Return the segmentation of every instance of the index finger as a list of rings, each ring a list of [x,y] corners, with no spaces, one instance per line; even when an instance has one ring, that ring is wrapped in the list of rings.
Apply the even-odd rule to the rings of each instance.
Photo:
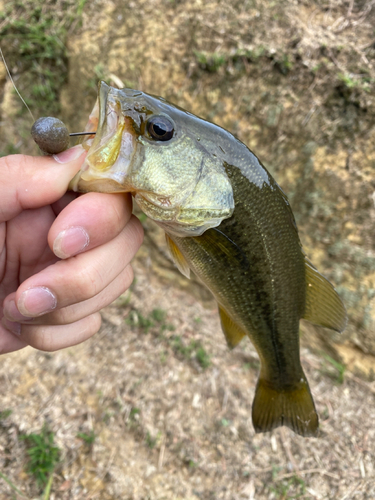
[[[8,221],[18,215],[22,210],[38,208],[53,203],[63,196],[67,189],[70,181],[78,171],[82,164],[85,150],[79,145],[61,153],[61,161],[59,161],[60,154],[53,157],[35,157],[23,155],[11,155],[0,158],[0,198],[1,202],[0,209],[0,223]]]

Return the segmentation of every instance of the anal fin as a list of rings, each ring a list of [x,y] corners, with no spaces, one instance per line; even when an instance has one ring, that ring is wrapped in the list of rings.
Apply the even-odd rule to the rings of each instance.
[[[305,258],[306,286],[306,299],[305,312],[303,318],[318,325],[340,332],[344,331],[347,323],[347,315],[344,305],[336,291],[329,281],[317,271],[309,261]]]
[[[183,255],[180,250],[169,236],[166,233],[166,243],[172,259],[179,271],[190,280],[190,268],[188,263]]]
[[[259,377],[252,409],[252,417],[254,428],[257,433],[270,431],[277,427],[285,425],[292,429],[297,434],[307,437],[316,437],[318,434],[319,422],[318,417],[306,378],[304,377],[292,387],[280,390],[274,387],[267,381],[263,377]]]
[[[239,343],[246,334],[243,330],[239,328],[235,322],[231,319],[223,308],[219,305],[219,314],[220,316],[222,329],[226,339],[228,347],[232,349]]]

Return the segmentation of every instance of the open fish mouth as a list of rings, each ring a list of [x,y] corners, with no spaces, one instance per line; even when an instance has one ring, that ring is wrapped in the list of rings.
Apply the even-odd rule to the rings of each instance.
[[[130,192],[140,207],[148,216],[161,225],[169,232],[179,236],[199,236],[208,228],[218,226],[223,219],[231,216],[234,209],[233,190],[222,163],[217,154],[212,154],[205,150],[195,132],[189,128],[189,121],[195,123],[196,118],[168,103],[163,99],[132,89],[115,89],[101,81],[98,91],[98,97],[85,128],[85,132],[97,132],[83,140],[82,145],[87,151],[87,156],[80,170],[70,183],[70,189],[75,191],[111,193]]]
[[[134,122],[130,116],[124,115],[120,101],[116,95],[118,91],[109,86],[104,82],[100,82],[99,87],[98,97],[85,128],[85,132],[96,132],[95,136],[88,136],[83,140],[82,145],[88,152],[86,159],[80,170],[70,183],[70,189],[82,192],[92,191],[107,192],[126,192],[133,191],[128,181],[130,167],[135,153],[137,141],[137,134],[134,128]]]

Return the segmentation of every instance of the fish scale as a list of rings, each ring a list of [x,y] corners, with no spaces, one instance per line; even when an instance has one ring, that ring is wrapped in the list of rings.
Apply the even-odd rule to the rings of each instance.
[[[227,165],[226,169],[234,190],[235,209],[232,217],[223,221],[218,228],[221,233],[215,234],[215,229],[211,229],[198,238],[172,238],[192,266],[193,270],[209,288],[218,302],[236,322],[247,332],[257,349],[272,378],[279,388],[292,385],[295,380],[299,381],[302,373],[299,357],[299,319],[303,316],[305,300],[305,289],[304,256],[289,215],[289,210],[276,184],[270,180],[270,184],[264,183],[261,188],[253,183],[243,181],[241,166],[237,163],[236,167]],[[220,250],[220,246],[211,244],[216,239],[223,239],[222,233],[227,236],[226,245],[231,251],[232,257],[230,261],[226,252]],[[204,252],[215,253],[215,260],[208,265]],[[238,251],[238,258],[233,258],[233,251]]]

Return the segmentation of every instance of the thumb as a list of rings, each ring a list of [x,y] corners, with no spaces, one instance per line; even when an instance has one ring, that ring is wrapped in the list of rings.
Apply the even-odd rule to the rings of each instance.
[[[61,198],[67,190],[70,181],[79,170],[85,158],[85,150],[79,145],[57,155],[41,157],[36,157],[21,155],[11,155],[0,158],[0,223],[12,219],[23,210],[36,208],[51,204]]]

